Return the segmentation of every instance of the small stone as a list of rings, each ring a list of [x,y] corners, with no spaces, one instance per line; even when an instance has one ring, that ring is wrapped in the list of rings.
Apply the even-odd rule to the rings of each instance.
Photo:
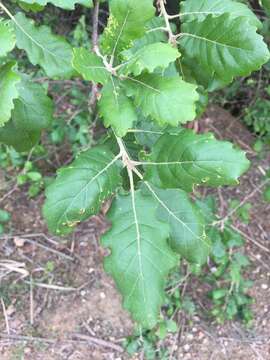
[[[17,237],[15,237],[13,241],[14,241],[15,246],[20,248],[24,246],[25,244],[25,240],[21,238]]]
[[[100,296],[101,299],[105,299],[106,297],[105,293],[103,291],[102,293],[101,291]]]
[[[185,344],[183,348],[185,352],[188,352],[190,349],[190,345],[186,344],[186,346]]]
[[[263,290],[267,290],[268,289],[268,285],[266,284],[262,284],[261,287]]]

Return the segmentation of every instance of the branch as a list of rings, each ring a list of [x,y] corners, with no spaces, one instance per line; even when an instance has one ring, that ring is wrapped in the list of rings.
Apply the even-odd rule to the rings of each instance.
[[[94,7],[92,19],[93,22],[92,27],[93,28],[92,35],[92,47],[94,51],[96,46],[97,48],[98,44],[98,29],[99,11],[99,0],[94,0]]]

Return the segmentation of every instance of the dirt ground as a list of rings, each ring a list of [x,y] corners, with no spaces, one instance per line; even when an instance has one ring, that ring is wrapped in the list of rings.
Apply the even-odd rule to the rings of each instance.
[[[48,234],[40,212],[43,196],[30,201],[25,191],[17,190],[6,196],[1,206],[13,213],[11,235],[2,236],[0,244],[0,298],[0,360],[22,359],[29,360],[106,360],[144,359],[143,354],[131,357],[123,351],[122,344],[123,339],[132,332],[133,324],[128,315],[121,307],[121,299],[112,281],[103,271],[102,260],[105,254],[98,244],[98,237],[109,227],[103,215],[96,217],[81,225],[72,236],[59,239]],[[185,323],[180,320],[180,329],[178,334],[168,336],[164,341],[171,355],[171,359],[196,360],[270,360],[270,242],[270,205],[262,201],[262,193],[258,188],[262,182],[264,171],[270,166],[270,153],[260,158],[252,151],[251,144],[255,141],[249,131],[225,111],[213,106],[199,124],[199,128],[204,131],[209,130],[215,132],[218,138],[229,139],[246,150],[249,158],[253,160],[251,169],[241,180],[240,186],[235,188],[226,187],[216,191],[220,202],[220,215],[226,215],[228,199],[233,197],[242,200],[248,197],[253,206],[251,212],[251,222],[248,226],[236,222],[237,229],[246,235],[246,253],[252,261],[249,277],[255,282],[250,294],[257,300],[253,307],[255,315],[254,325],[248,331],[240,323],[234,322],[219,326],[206,320],[199,314],[195,314],[191,322]],[[205,289],[195,287],[192,281],[186,283],[186,293],[198,302]],[[6,194],[9,189],[0,190],[0,198]],[[11,301],[6,307],[8,296]]]

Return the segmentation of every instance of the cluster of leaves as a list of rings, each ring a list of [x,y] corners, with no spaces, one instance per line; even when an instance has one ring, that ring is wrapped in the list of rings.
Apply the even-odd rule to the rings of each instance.
[[[64,39],[52,33],[46,25],[38,26],[21,12],[14,15],[0,1],[0,7],[9,19],[1,19],[0,37],[1,45],[0,56],[4,58],[0,71],[0,141],[22,151],[31,148],[38,140],[42,129],[47,128],[52,119],[53,105],[42,86],[17,71],[15,63],[7,55],[15,46],[26,53],[30,62],[41,67],[47,77],[65,79],[80,75],[84,80],[98,84],[100,91],[97,110],[105,126],[112,129],[111,136],[94,147],[79,154],[69,166],[59,169],[57,178],[46,190],[46,200],[43,212],[50,230],[60,236],[72,232],[77,224],[98,213],[104,201],[114,196],[108,218],[112,224],[111,229],[102,237],[101,244],[112,252],[105,260],[105,268],[113,277],[123,297],[124,306],[142,327],[153,328],[158,321],[160,309],[165,300],[164,288],[167,275],[178,265],[181,256],[190,262],[202,265],[208,259],[211,249],[211,238],[207,231],[207,220],[202,214],[199,206],[189,196],[197,186],[237,185],[239,177],[250,167],[245,154],[228,142],[217,141],[212,134],[197,134],[180,126],[194,120],[203,107],[202,100],[206,92],[225,86],[238,76],[245,76],[258,69],[269,59],[269,51],[257,31],[262,24],[248,7],[235,1],[205,0],[188,0],[180,2],[180,14],[168,16],[163,0],[157,2],[161,17],[157,17],[152,0],[110,0],[109,5],[110,14],[107,25],[92,53],[86,47],[74,48]],[[73,8],[75,3],[90,5],[88,0],[49,0],[51,4],[64,8]],[[19,4],[31,9],[39,9],[47,4],[48,0],[25,0]],[[135,137],[138,144],[137,149],[131,148],[129,136]],[[173,18],[179,18],[181,25],[179,29],[169,21]]]
[[[256,133],[261,136],[265,136],[265,134],[268,138],[270,135],[270,124],[269,120],[270,104],[270,100],[258,98],[254,104],[246,109],[246,113],[243,119],[247,125],[252,127],[255,133]],[[266,90],[268,90],[270,95],[270,88]]]

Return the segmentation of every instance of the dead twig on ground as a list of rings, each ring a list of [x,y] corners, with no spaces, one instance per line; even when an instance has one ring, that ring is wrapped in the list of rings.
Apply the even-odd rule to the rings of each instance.
[[[8,316],[6,311],[6,307],[3,299],[1,296],[1,303],[4,317],[5,321],[7,334],[10,335],[10,329],[9,325]]]
[[[121,353],[124,351],[122,347],[114,343],[97,338],[81,334],[73,334],[74,339],[58,339],[54,338],[34,337],[22,335],[9,334],[0,333],[0,339],[7,340],[15,342],[36,342],[50,344],[64,343],[77,344],[83,344],[87,345],[103,347],[104,348],[108,348]]]
[[[61,257],[71,261],[74,261],[74,258],[59,251],[51,248],[38,242],[35,240],[30,239],[29,237],[41,236],[43,234],[27,234],[25,235],[21,235],[20,237],[27,242],[28,242],[47,251],[55,254]],[[0,241],[2,239],[13,239],[17,237],[19,237],[15,235],[5,235],[0,237]]]
[[[265,252],[270,253],[270,249],[267,248],[263,245],[254,239],[252,238],[244,232],[236,227],[235,225],[230,225],[230,227],[241,235],[249,241],[256,245],[258,247]]]

